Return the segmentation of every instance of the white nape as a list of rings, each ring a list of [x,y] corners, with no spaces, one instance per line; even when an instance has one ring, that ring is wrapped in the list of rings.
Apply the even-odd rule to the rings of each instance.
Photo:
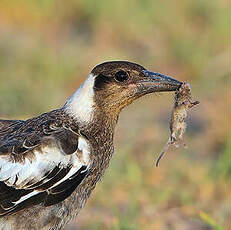
[[[94,88],[93,90],[95,78],[93,74],[89,74],[87,79],[86,80],[80,87],[66,102],[63,108],[70,114],[81,121],[82,122],[87,122],[87,123],[91,121],[93,117],[94,103]]]

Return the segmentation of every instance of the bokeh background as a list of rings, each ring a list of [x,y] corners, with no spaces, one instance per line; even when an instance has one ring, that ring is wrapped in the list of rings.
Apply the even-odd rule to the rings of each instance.
[[[92,195],[89,201],[76,220],[67,226],[66,230],[141,230],[227,230],[231,229],[231,76],[231,0],[179,0],[173,1],[151,0],[98,0],[0,0],[0,114],[1,118],[25,119],[56,108],[63,105],[66,98],[72,94],[85,78],[90,70],[97,64],[109,60],[127,60],[139,63],[149,69],[171,75],[180,80],[185,80],[191,83],[193,96],[202,103],[192,110],[188,118],[188,127],[185,138],[189,149],[180,148],[170,151],[162,161],[158,169],[154,165],[157,157],[169,136],[169,120],[173,99],[173,93],[163,93],[144,97],[122,112],[116,132],[115,151],[110,167]]]

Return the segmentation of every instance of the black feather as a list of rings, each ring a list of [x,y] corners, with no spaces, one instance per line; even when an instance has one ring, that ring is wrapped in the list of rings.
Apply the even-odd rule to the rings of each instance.
[[[95,79],[94,85],[94,89],[96,90],[100,90],[104,89],[106,85],[113,81],[113,78],[108,76],[102,75],[104,74],[99,74]]]
[[[61,170],[62,169],[58,166],[56,166],[52,171],[45,174],[43,179],[40,181],[36,183],[31,182],[31,181],[26,184],[25,187],[28,189],[32,189],[37,188],[42,185],[46,182],[50,180],[52,178],[56,176]]]
[[[56,183],[64,177],[65,177],[68,172],[69,172],[71,168],[69,167],[65,168],[64,168],[59,171],[55,176],[46,182],[36,188],[36,189],[43,190],[47,189]]]
[[[65,181],[59,185],[51,189],[51,190],[45,200],[44,205],[44,206],[48,206],[56,204],[64,200],[73,193],[73,192],[82,181],[84,179],[88,172],[85,166],[83,166],[76,174],[76,176],[71,179]],[[82,174],[80,171],[83,167],[85,171],[82,171]],[[66,189],[65,187],[66,185]]]

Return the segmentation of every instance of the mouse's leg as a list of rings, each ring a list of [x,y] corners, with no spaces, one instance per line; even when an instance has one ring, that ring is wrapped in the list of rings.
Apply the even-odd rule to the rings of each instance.
[[[186,127],[186,125],[182,126],[179,130],[179,141],[182,142],[182,143],[185,149],[186,147],[187,149],[187,146],[185,142],[184,141],[183,135],[185,131]]]

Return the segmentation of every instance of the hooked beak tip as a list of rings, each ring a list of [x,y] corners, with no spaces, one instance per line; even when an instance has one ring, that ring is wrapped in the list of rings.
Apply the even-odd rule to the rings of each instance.
[[[160,73],[148,71],[149,70],[143,70],[143,72],[146,77],[145,81],[143,82],[149,87],[154,89],[152,90],[156,92],[167,91],[175,91],[180,88],[180,87],[182,84],[183,83],[171,77]]]

